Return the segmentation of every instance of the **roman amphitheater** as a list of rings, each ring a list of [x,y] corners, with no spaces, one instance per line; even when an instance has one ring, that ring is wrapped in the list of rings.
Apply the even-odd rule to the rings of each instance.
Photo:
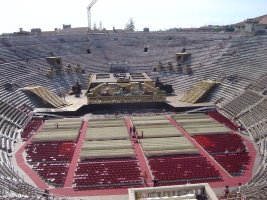
[[[242,31],[228,32],[195,31],[185,30],[155,32],[91,31],[70,28],[43,33],[25,34],[22,30],[16,35],[0,35],[0,167],[0,194],[3,199],[115,199],[120,200],[151,199],[266,199],[266,147],[267,117],[267,35],[261,31],[251,33]],[[232,192],[226,196],[221,193],[227,184]],[[237,187],[240,182],[243,186],[241,193]],[[147,180],[143,179],[143,172],[147,172]]]

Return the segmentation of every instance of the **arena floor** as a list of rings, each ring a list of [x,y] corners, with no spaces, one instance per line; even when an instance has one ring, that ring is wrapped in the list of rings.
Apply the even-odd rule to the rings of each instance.
[[[79,191],[74,190],[72,186],[73,178],[77,163],[79,159],[79,155],[82,144],[84,140],[85,132],[88,121],[92,118],[105,118],[105,115],[97,115],[89,113],[81,117],[85,120],[82,127],[80,136],[78,140],[74,154],[65,183],[63,188],[53,188],[46,184],[31,168],[25,161],[26,154],[23,148],[29,143],[36,133],[26,142],[19,141],[16,148],[15,158],[12,158],[14,165],[21,174],[23,174],[25,180],[41,189],[49,188],[51,193],[73,197],[84,197],[91,200],[109,200],[114,199],[119,200],[123,200],[127,199],[128,189],[115,189]],[[251,179],[253,173],[258,169],[259,157],[256,150],[256,144],[246,135],[241,135],[246,144],[249,151],[249,155],[251,158],[251,164],[247,166],[247,170],[244,171],[244,176],[240,177],[233,177],[226,172],[192,137],[190,137],[168,114],[167,117],[174,126],[183,133],[183,134],[189,141],[195,145],[202,155],[206,157],[216,168],[220,173],[223,178],[223,181],[210,183],[210,185],[214,190],[216,194],[221,193],[222,189],[225,185],[229,185],[231,189],[235,189],[239,182],[244,184]],[[149,168],[142,149],[139,143],[134,143],[132,140],[137,156],[138,162],[142,171],[150,172]],[[66,101],[73,104],[59,111],[70,110],[76,110],[86,103],[86,97],[82,94],[80,99],[72,96],[67,96]],[[187,103],[181,102],[178,100],[181,95],[172,95],[167,98],[167,102],[175,106],[192,106]],[[52,111],[58,112],[58,109],[40,109],[35,110],[38,112],[54,112]],[[151,173],[148,173],[148,186],[153,186]],[[125,118],[127,126],[131,126],[130,116],[126,114]],[[202,103],[201,106],[212,106],[212,103]],[[37,133],[43,127],[41,126],[37,131]],[[194,106],[200,106],[200,104],[198,105],[194,104]],[[107,116],[111,118],[115,116]],[[236,134],[241,134],[237,132]]]

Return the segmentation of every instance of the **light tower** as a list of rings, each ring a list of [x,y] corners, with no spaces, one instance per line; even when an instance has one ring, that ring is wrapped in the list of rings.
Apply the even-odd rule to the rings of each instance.
[[[102,21],[100,21],[99,26],[99,30],[102,30]]]
[[[91,29],[91,9],[93,5],[98,1],[96,0],[92,0],[92,2],[88,5],[87,9],[88,19],[88,27],[90,31]]]

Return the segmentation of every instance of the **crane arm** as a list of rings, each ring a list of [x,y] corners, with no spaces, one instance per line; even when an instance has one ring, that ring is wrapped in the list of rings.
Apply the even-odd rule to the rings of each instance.
[[[89,10],[97,1],[98,0],[92,0],[92,2],[88,5],[87,9]]]
[[[88,27],[90,31],[91,28],[91,9],[93,5],[98,1],[96,0],[92,0],[90,4],[89,4],[87,8],[88,22]]]

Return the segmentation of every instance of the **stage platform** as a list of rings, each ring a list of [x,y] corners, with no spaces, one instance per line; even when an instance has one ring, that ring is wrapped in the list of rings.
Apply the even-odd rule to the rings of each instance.
[[[76,116],[95,111],[96,110],[114,110],[115,113],[117,109],[160,109],[168,111],[177,112],[183,112],[195,109],[204,107],[208,107],[213,108],[214,104],[210,102],[196,103],[195,104],[179,101],[184,94],[174,94],[166,96],[167,101],[163,102],[143,102],[121,103],[115,103],[107,104],[109,103],[97,104],[93,104],[87,105],[87,98],[85,95],[86,90],[82,90],[80,97],[75,97],[74,95],[65,97],[66,102],[72,104],[63,108],[38,108],[34,110],[37,113],[45,113],[61,115],[71,115]]]

